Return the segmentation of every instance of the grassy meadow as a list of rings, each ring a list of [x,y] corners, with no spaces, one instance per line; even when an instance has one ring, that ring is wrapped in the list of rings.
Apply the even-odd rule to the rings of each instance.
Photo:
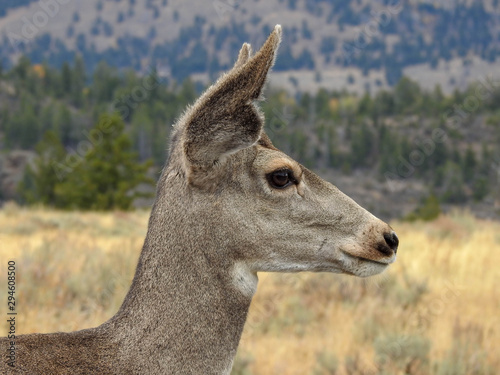
[[[428,223],[392,223],[401,241],[397,262],[382,275],[367,279],[358,279],[344,275],[320,274],[259,274],[260,282],[243,335],[233,374],[258,375],[274,374],[287,375],[423,374],[455,375],[500,373],[500,236],[500,222],[481,221],[465,213],[455,212]],[[96,213],[61,212],[43,209],[24,209],[8,203],[0,212],[0,280],[5,280],[0,295],[4,317],[7,303],[6,273],[8,260],[16,260],[18,311],[17,333],[68,331],[99,325],[116,312],[130,284],[145,234],[149,211]],[[5,335],[7,326],[5,322],[1,334]]]

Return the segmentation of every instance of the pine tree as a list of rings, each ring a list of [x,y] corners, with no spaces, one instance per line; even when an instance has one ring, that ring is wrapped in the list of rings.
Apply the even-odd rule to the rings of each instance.
[[[37,157],[34,161],[33,165],[28,165],[18,189],[22,201],[31,204],[39,203],[50,206],[59,206],[56,195],[56,186],[62,182],[58,177],[54,168],[55,163],[61,163],[66,155],[66,152],[59,138],[55,132],[51,131],[47,131],[40,142],[36,146]]]
[[[19,59],[16,66],[12,69],[12,71],[16,77],[23,81],[27,78],[29,69],[31,65],[31,62],[29,58],[25,56],[23,56],[19,58]]]
[[[441,197],[442,201],[447,203],[458,204],[463,204],[467,199],[467,197],[464,188],[465,186],[463,172],[459,165],[456,164],[449,160],[444,167],[444,192]]]
[[[75,58],[74,65],[71,80],[72,78],[72,100],[73,104],[77,107],[82,107],[84,98],[83,91],[85,87],[86,79],[86,75],[84,62],[82,57],[79,55]]]
[[[365,122],[363,123],[360,128],[352,132],[351,153],[351,161],[353,167],[359,167],[371,165],[375,161],[369,157],[372,153],[374,144],[374,135],[372,131]]]
[[[72,88],[72,74],[71,69],[68,63],[64,62],[62,67],[61,76],[61,77],[63,92],[66,95],[71,94]]]
[[[73,122],[72,115],[69,109],[64,105],[60,105],[58,110],[55,114],[54,119],[53,128],[58,134],[62,142],[66,146],[71,146],[74,139],[73,134]]]
[[[93,147],[84,155],[82,160],[68,176],[67,180],[58,187],[57,194],[64,197],[64,205],[69,208],[76,208],[88,210],[130,209],[134,200],[138,197],[150,195],[138,192],[137,188],[141,183],[152,184],[152,180],[145,175],[152,162],[138,163],[138,154],[132,151],[132,143],[130,137],[124,133],[124,123],[118,115],[102,115],[97,125],[88,134],[93,134]]]
[[[407,113],[411,113],[417,106],[420,99],[421,99],[420,86],[415,82],[404,76],[397,84],[394,89],[395,110],[399,114]]]
[[[471,183],[473,180],[475,175],[475,171],[477,163],[476,159],[475,154],[471,147],[468,147],[466,151],[465,156],[463,160],[463,175],[466,183]]]
[[[5,125],[5,137],[7,141],[7,148],[10,149],[20,148],[28,150],[33,149],[39,140],[39,127],[38,117],[36,111],[37,106],[33,98],[28,94],[23,92],[21,99],[20,109],[9,116],[9,121]]]
[[[430,221],[435,219],[441,214],[441,210],[438,198],[433,194],[431,194],[424,199],[423,199],[420,205],[411,213],[405,217],[405,220],[410,221],[421,220],[426,221]]]
[[[372,114],[373,112],[373,101],[369,93],[370,92],[366,92],[361,99],[358,104],[358,114],[364,116],[368,116]]]
[[[141,193],[137,191],[138,186],[143,183],[152,185],[153,181],[145,175],[152,162],[139,163],[136,152],[132,152],[132,143],[128,135],[124,133],[124,122],[116,115],[103,115],[98,124],[88,132],[92,141],[88,142],[87,153],[81,154],[67,155],[63,145],[57,134],[51,131],[46,132],[42,140],[37,146],[37,157],[33,166],[28,168],[19,187],[20,194],[25,202],[33,204],[38,202],[47,205],[65,209],[102,210],[117,209],[130,209],[136,197],[150,196],[150,193]],[[84,147],[78,147],[81,153]]]

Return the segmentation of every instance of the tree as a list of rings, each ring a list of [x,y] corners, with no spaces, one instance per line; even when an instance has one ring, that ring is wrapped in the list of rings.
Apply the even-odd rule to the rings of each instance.
[[[24,81],[27,77],[29,69],[31,65],[31,62],[28,57],[24,56],[21,56],[16,66],[12,69],[12,73],[16,76],[22,81]]]
[[[469,146],[466,151],[465,156],[463,160],[463,172],[464,178],[466,183],[471,183],[475,175],[475,172],[477,163],[475,155],[475,153],[470,146]]]
[[[23,178],[20,183],[18,189],[22,201],[29,204],[33,204],[37,203],[52,206],[58,206],[56,194],[56,187],[60,182],[54,170],[53,164],[62,162],[66,154],[63,145],[55,132],[51,131],[47,131],[40,142],[36,146],[37,157],[34,161],[33,165],[27,165]]]
[[[77,107],[81,107],[83,103],[83,91],[85,87],[86,79],[86,71],[83,59],[79,54],[75,59],[74,64],[72,75],[72,100],[73,104]]]
[[[101,61],[97,66],[93,74],[93,80],[92,93],[93,99],[99,102],[104,102],[112,100],[114,93],[116,89],[120,83],[120,79],[117,73],[116,69],[111,68],[105,61]]]
[[[431,194],[422,201],[420,206],[416,208],[413,212],[406,216],[406,221],[413,221],[418,220],[429,221],[433,220],[439,216],[441,212],[441,210],[438,198],[433,194]]]
[[[63,89],[63,93],[66,95],[71,93],[72,89],[72,74],[71,69],[68,63],[64,61],[63,67],[62,65],[61,77]]]
[[[397,84],[394,89],[394,93],[395,109],[398,114],[407,113],[412,111],[416,106],[421,96],[420,90],[420,86],[415,82],[406,77],[402,77]]]
[[[467,196],[465,192],[465,186],[463,172],[461,168],[456,164],[449,160],[444,167],[444,192],[441,197],[441,200],[444,202],[454,204],[463,204],[467,200]]]
[[[373,133],[366,123],[362,123],[359,129],[355,129],[352,133],[351,150],[351,162],[353,167],[361,167],[366,166],[372,164],[374,160],[369,157],[372,153],[374,140],[375,138]]]
[[[24,180],[20,186],[21,194],[27,203],[40,203],[66,209],[101,210],[118,209],[130,209],[135,198],[151,195],[147,193],[141,193],[137,191],[138,186],[143,183],[152,185],[153,181],[145,175],[152,162],[138,163],[136,152],[132,152],[132,143],[128,135],[124,133],[124,124],[118,115],[103,115],[96,126],[88,132],[90,140],[84,148],[82,141],[79,146],[77,154],[67,155],[61,141],[54,132],[47,132],[37,148],[37,157],[33,168],[28,169]],[[87,150],[83,155],[81,150]]]
[[[9,140],[8,147],[12,149],[19,148],[28,150],[33,148],[39,140],[39,127],[38,115],[36,112],[37,105],[34,99],[27,93],[23,92],[20,99],[21,101],[19,110],[13,113],[9,117],[9,121],[5,125],[5,137]]]
[[[73,131],[74,133],[73,124],[73,120],[72,115],[70,111],[66,105],[60,105],[58,110],[55,114],[53,120],[53,124],[52,128],[57,132],[64,146],[69,146],[73,144],[74,138]]]
[[[150,161],[142,164],[138,163],[136,153],[132,151],[132,143],[128,135],[124,133],[124,123],[118,115],[103,115],[98,123],[89,133],[97,140],[93,143],[93,147],[84,155],[83,159],[68,176],[67,180],[60,185],[57,193],[65,198],[64,203],[67,208],[76,208],[89,210],[130,209],[135,198],[150,195],[137,192],[137,187],[142,183],[153,184],[152,180],[145,175],[151,165]]]
[[[384,90],[381,90],[376,94],[373,105],[374,109],[374,116],[389,116],[394,115],[395,109],[395,103],[394,97],[392,93]]]
[[[473,188],[473,196],[474,200],[478,201],[482,201],[489,193],[490,192],[490,188],[488,184],[488,179],[485,177],[479,177],[479,178],[475,180]]]
[[[363,116],[368,116],[372,114],[373,112],[374,103],[369,93],[370,92],[365,92],[365,93],[358,103],[358,113]]]

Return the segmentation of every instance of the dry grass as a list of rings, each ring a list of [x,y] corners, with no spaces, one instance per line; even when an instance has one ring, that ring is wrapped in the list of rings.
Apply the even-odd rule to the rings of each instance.
[[[379,277],[363,280],[342,275],[320,274],[261,274],[258,293],[254,299],[242,340],[234,374],[347,374],[429,374],[448,375],[500,373],[500,325],[500,290],[497,286],[500,279],[500,223],[477,220],[467,214],[454,213],[430,223],[392,223],[401,240],[399,260],[385,273]],[[0,213],[0,280],[6,280],[6,266],[9,259],[16,260],[18,272],[18,333],[68,331],[99,325],[116,312],[129,286],[146,231],[148,212],[76,213],[21,209],[8,204]],[[0,288],[0,301],[6,301],[6,288]]]
[[[149,212],[125,213],[121,212],[105,213],[82,213],[39,210],[26,210],[10,205],[0,211],[0,270],[0,280],[6,280],[5,274],[8,260],[16,260],[19,321],[17,328],[19,333],[36,332],[69,331],[98,325],[108,319],[119,307],[131,281],[146,232],[146,226]],[[1,288],[0,293],[0,301],[6,301],[6,288]]]

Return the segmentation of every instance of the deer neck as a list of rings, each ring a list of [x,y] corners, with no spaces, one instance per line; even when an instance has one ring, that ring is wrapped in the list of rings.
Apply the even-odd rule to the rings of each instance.
[[[147,235],[130,291],[118,313],[109,323],[114,325],[113,332],[117,332],[120,346],[135,351],[139,348],[146,354],[144,358],[132,355],[133,361],[145,360],[144,366],[157,366],[158,373],[187,373],[222,374],[229,373],[238,345],[257,280],[256,275],[247,272],[241,264],[234,264],[226,258],[228,246],[218,233],[212,233],[203,217],[192,219],[193,215],[182,214],[190,208],[180,204],[178,199],[172,199],[167,195],[157,199],[151,215]],[[158,364],[151,364],[151,357],[157,359]],[[155,368],[143,367],[155,373]]]

